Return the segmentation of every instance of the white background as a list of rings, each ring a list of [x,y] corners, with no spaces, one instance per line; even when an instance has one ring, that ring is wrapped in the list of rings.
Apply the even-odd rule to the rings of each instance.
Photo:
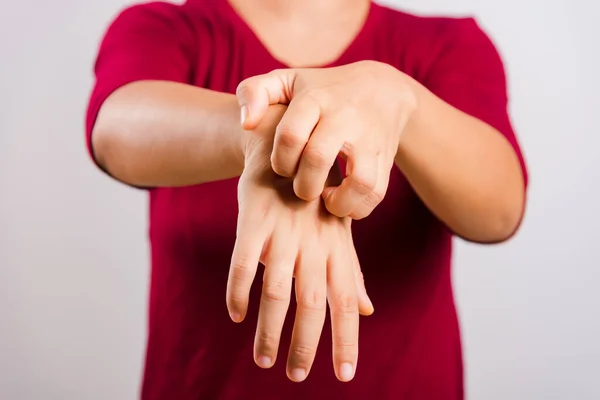
[[[0,398],[4,400],[125,400],[137,397],[144,350],[148,272],[145,195],[110,181],[90,164],[83,145],[83,114],[92,80],[91,65],[100,38],[109,20],[127,1],[44,0],[16,1],[3,0],[0,9]],[[600,255],[600,133],[597,128],[600,60],[600,4],[590,0],[391,0],[386,3],[416,12],[459,15],[474,14],[494,39],[506,61],[510,82],[512,115],[530,166],[529,210],[520,234],[508,244],[492,247],[457,244],[455,280],[465,343],[468,397],[477,400],[600,400]]]

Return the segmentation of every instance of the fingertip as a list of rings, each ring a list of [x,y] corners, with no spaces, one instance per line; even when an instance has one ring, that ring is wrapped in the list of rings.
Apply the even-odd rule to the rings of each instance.
[[[271,368],[273,366],[273,362],[271,358],[267,356],[258,356],[255,361],[256,363],[260,368],[267,369]]]
[[[287,374],[289,379],[294,382],[299,383],[304,381],[307,377],[307,372],[305,369],[299,368],[295,368],[287,372]]]
[[[312,187],[302,187],[299,183],[298,179],[294,179],[293,186],[294,192],[299,199],[306,201],[312,201],[318,198],[322,195],[322,191],[316,190]]]
[[[288,178],[292,178],[293,177],[295,172],[281,162],[280,161],[275,151],[273,151],[270,158],[273,171],[278,175],[282,177]]]
[[[328,194],[324,199],[325,208],[326,208],[328,212],[337,217],[342,218],[346,217],[349,215],[346,213],[344,213],[339,205],[335,195],[335,188],[334,188],[331,193]]]
[[[338,371],[338,379],[343,382],[347,382],[351,381],[354,377],[355,373],[355,369],[353,365],[351,364],[346,362],[346,363],[341,364]]]
[[[237,312],[230,312],[230,317],[232,321],[236,323],[240,323],[242,322],[244,318],[243,315]]]
[[[365,316],[370,316],[374,313],[374,309],[372,305],[368,305],[370,306],[365,306],[364,308],[360,307],[362,308],[359,310],[360,315]]]
[[[369,297],[365,294],[361,294],[360,296],[359,305],[359,311],[360,315],[367,316],[373,315],[374,309],[373,305]]]

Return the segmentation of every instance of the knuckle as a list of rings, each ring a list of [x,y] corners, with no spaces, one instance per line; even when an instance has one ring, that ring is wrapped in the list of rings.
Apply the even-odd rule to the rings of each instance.
[[[344,315],[348,315],[353,314],[358,312],[358,304],[356,296],[351,295],[347,293],[342,293],[333,297],[333,305],[338,313]]]
[[[275,281],[273,282],[265,282],[263,285],[263,296],[266,301],[273,303],[283,303],[289,301],[290,294],[286,291],[284,282]]]
[[[369,215],[383,200],[385,196],[385,192],[379,191],[381,190],[376,189],[368,195],[364,202],[365,210],[361,213],[363,218]]]
[[[242,256],[233,261],[233,265],[232,265],[235,271],[237,271],[241,273],[245,273],[249,271],[250,269],[250,264],[248,260],[248,258]]]
[[[353,186],[359,193],[364,194],[369,194],[373,192],[376,186],[376,181],[371,175],[368,171],[359,169],[356,170],[350,178]]]
[[[304,153],[303,158],[306,166],[312,169],[320,169],[329,167],[328,162],[327,152],[324,147],[318,146],[310,146],[312,147],[307,147]]]
[[[384,199],[386,191],[382,189],[376,189],[372,191],[372,196],[375,202],[378,204]]]
[[[310,358],[316,354],[316,347],[309,345],[305,343],[297,343],[292,346],[290,350],[290,355],[294,360]]]
[[[298,298],[297,302],[298,307],[304,310],[319,312],[323,312],[326,311],[326,296],[322,294],[315,291],[304,293]]]
[[[271,70],[267,75],[272,75],[277,76],[285,72],[285,70],[280,68],[276,68],[278,69]]]
[[[333,338],[336,340],[334,342],[336,347],[338,351],[347,354],[351,354],[358,353],[358,345],[357,343],[338,336],[338,337]]]
[[[240,307],[245,305],[246,303],[247,298],[243,295],[240,293],[235,292],[231,294],[229,301],[230,305],[234,307]]]
[[[302,147],[306,144],[302,137],[297,131],[294,127],[288,125],[280,124],[277,128],[278,144],[284,147],[289,148],[293,148]]]
[[[252,273],[252,269],[247,259],[243,258],[239,258],[233,262],[232,267],[233,271],[232,277],[236,283],[243,282],[247,281],[251,277]]]
[[[275,332],[263,329],[257,332],[257,339],[258,345],[262,351],[263,350],[267,351],[277,349],[278,345],[279,337]]]

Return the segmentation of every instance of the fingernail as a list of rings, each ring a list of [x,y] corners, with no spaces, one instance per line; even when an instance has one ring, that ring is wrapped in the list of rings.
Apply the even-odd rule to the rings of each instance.
[[[239,313],[233,312],[231,313],[230,314],[230,318],[235,322],[240,322],[241,320],[241,315]]]
[[[270,357],[266,356],[259,356],[257,360],[257,364],[262,368],[270,368],[272,364],[272,361]]]
[[[352,379],[354,375],[354,371],[353,366],[349,363],[344,363],[342,364],[341,364],[339,372],[341,380],[346,382],[351,380]]]
[[[241,108],[241,124],[243,125],[245,121],[248,116],[248,107],[244,105]]]
[[[297,369],[293,369],[290,374],[291,379],[296,382],[300,382],[306,379],[306,372],[305,370],[300,368],[295,368]]]

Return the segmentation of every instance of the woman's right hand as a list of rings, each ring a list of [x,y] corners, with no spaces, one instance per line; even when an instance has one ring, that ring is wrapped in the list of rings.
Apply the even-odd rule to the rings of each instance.
[[[271,368],[277,356],[281,332],[289,305],[294,277],[297,309],[287,364],[287,376],[294,381],[304,381],[312,365],[325,319],[327,302],[330,308],[332,328],[334,369],[339,380],[348,381],[353,378],[357,363],[359,314],[370,315],[374,310],[367,295],[352,239],[350,218],[338,218],[327,212],[321,198],[308,202],[298,199],[294,193],[293,180],[277,176],[272,169],[270,160],[275,129],[285,111],[285,106],[272,106],[267,117],[255,132],[248,133],[245,168],[238,185],[239,211],[236,242],[230,268],[227,290],[227,307],[234,322],[243,321],[247,310],[250,290],[259,262],[265,265],[260,308],[254,348],[254,360],[260,367]],[[337,185],[342,180],[338,168],[332,170],[329,185]]]

